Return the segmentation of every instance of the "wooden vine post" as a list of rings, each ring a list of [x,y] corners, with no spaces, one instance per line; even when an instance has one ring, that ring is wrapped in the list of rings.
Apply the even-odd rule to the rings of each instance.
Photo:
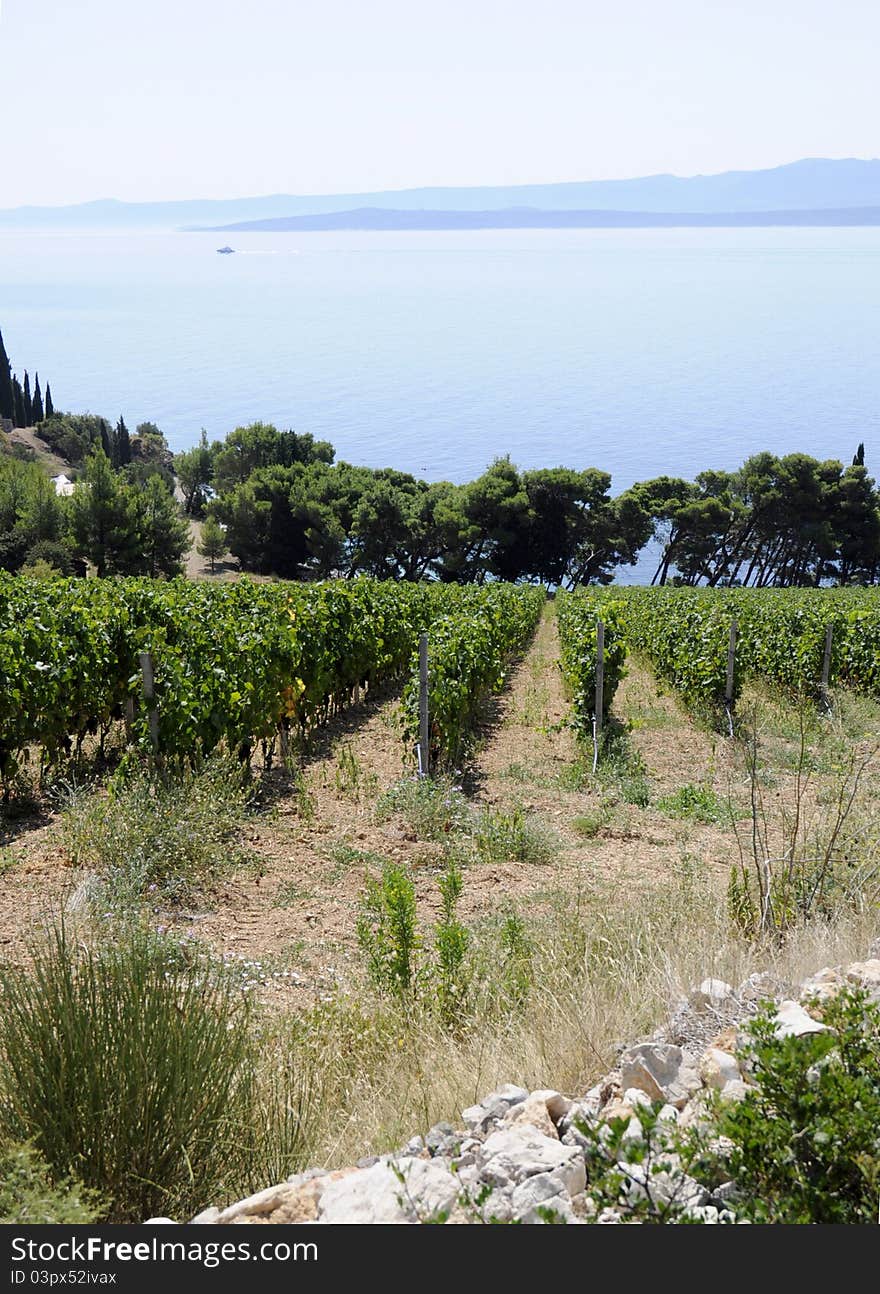
[[[602,731],[604,716],[604,644],[605,626],[601,620],[597,622],[596,635],[595,697],[594,704],[594,749],[593,772],[595,773],[598,764],[599,746]]]
[[[730,626],[725,697],[725,704],[731,738],[733,734],[733,724],[732,713],[735,691],[735,659],[738,631],[738,620],[733,619]]]
[[[148,714],[148,722],[152,755],[157,758],[159,752],[159,723],[158,710],[155,703],[155,694],[154,671],[152,656],[149,652],[140,652],[139,657],[139,663],[142,675],[144,698],[147,704]]]
[[[826,627],[825,642],[820,691],[822,701],[827,709],[831,709],[829,694],[830,676],[833,636],[833,623],[829,622]]]
[[[419,641],[419,775],[424,778],[430,774],[430,743],[429,720],[428,691],[428,638],[426,633],[421,633]]]

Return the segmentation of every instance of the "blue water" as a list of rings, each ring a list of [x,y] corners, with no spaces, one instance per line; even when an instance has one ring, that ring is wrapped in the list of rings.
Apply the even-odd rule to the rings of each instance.
[[[237,255],[221,257],[214,250],[228,235],[180,234],[69,235],[0,233],[0,323],[15,367],[50,378],[56,406],[157,422],[175,450],[192,445],[203,426],[212,438],[259,418],[333,441],[342,459],[460,481],[478,474],[496,455],[508,453],[522,466],[597,466],[612,472],[615,493],[637,479],[664,473],[690,476],[705,466],[732,467],[759,449],[850,459],[859,440],[867,442],[869,467],[880,465],[880,229],[814,229],[514,231],[453,233],[230,235]]]

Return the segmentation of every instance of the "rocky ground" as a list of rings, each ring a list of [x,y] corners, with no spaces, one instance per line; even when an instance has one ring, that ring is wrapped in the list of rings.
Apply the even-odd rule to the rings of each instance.
[[[736,989],[716,979],[707,979],[679,1004],[669,1025],[648,1040],[623,1050],[617,1067],[586,1093],[568,1097],[553,1089],[528,1090],[512,1084],[505,1084],[462,1112],[458,1129],[445,1122],[415,1136],[396,1153],[369,1158],[337,1171],[310,1169],[225,1208],[209,1207],[191,1221],[197,1224],[345,1223],[350,1224],[451,1222],[456,1223],[617,1223],[624,1220],[619,1208],[598,1207],[588,1188],[588,1162],[594,1142],[589,1133],[617,1119],[629,1120],[616,1159],[631,1201],[649,1189],[657,1202],[675,1202],[689,1221],[718,1224],[736,1222],[735,1182],[709,1190],[685,1173],[674,1151],[664,1156],[662,1173],[647,1177],[644,1163],[626,1158],[641,1137],[640,1110],[659,1107],[658,1125],[684,1129],[700,1122],[710,1091],[727,1100],[743,1100],[753,1079],[742,1056],[743,1027],[760,1002],[775,999],[777,1037],[797,1037],[825,1029],[811,1005],[848,985],[862,986],[880,1001],[880,946],[867,961],[822,970],[801,985],[796,998],[783,996],[786,988],[765,975],[753,975]],[[174,1220],[154,1217],[152,1224]]]

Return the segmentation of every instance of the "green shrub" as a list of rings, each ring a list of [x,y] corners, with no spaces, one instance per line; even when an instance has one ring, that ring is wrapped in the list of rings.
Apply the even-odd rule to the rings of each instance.
[[[409,996],[416,977],[416,956],[421,945],[416,925],[416,908],[413,882],[402,866],[385,862],[380,879],[368,875],[357,921],[357,937],[359,945],[366,956],[370,976],[376,987],[404,1000]]]
[[[72,1179],[51,1180],[47,1164],[31,1145],[5,1143],[0,1146],[0,1224],[41,1225],[72,1225],[93,1223],[100,1215],[103,1207],[100,1196],[84,1188],[81,1183]]]
[[[46,945],[34,947],[32,967],[0,969],[0,1137],[35,1145],[56,1182],[72,1176],[109,1199],[108,1216],[115,1221],[141,1221],[150,1215],[196,1208],[217,1197],[236,1170],[243,1129],[250,1120],[253,1086],[247,1005],[227,974],[206,960],[190,966],[179,946],[137,926],[124,929],[116,940],[90,950],[76,946],[62,927],[56,927]]]
[[[578,816],[572,820],[572,829],[577,835],[587,839],[595,838],[608,823],[610,819],[609,809],[603,806],[598,811]]]
[[[603,1121],[576,1120],[576,1126],[584,1143],[587,1172],[586,1194],[593,1219],[609,1208],[627,1222],[674,1224],[698,1220],[688,1214],[690,1155],[675,1126],[659,1118],[661,1104],[639,1105],[637,1120],[628,1115]]]
[[[508,812],[489,809],[482,810],[475,818],[473,825],[473,844],[480,861],[487,863],[511,861],[541,863],[551,861],[558,847],[556,837],[546,826],[533,818],[527,817],[523,809],[518,806]]]
[[[717,1103],[713,1133],[730,1139],[732,1150],[719,1164],[717,1154],[706,1155],[717,1176],[734,1179],[737,1189],[736,1214],[760,1223],[876,1223],[880,1188],[880,1008],[863,990],[844,992],[826,1002],[821,1010],[829,1031],[782,1039],[775,1037],[772,1008],[759,1015],[749,1028],[750,1038],[745,1054],[757,1086],[742,1101]]]
[[[703,785],[686,784],[673,794],[657,801],[657,807],[670,816],[706,824],[720,823],[729,819],[728,811],[711,788]]]
[[[450,778],[442,777],[406,778],[396,783],[381,797],[377,805],[377,817],[381,821],[394,816],[401,816],[421,840],[441,841],[465,828],[470,816],[467,802],[459,786]]]
[[[363,767],[350,742],[340,744],[338,751],[335,772],[335,785],[337,793],[359,803],[364,798],[374,801],[378,787],[378,779],[375,773]]]
[[[517,913],[510,911],[504,918],[500,932],[500,943],[502,952],[501,967],[501,981],[505,994],[513,1004],[523,1004],[528,996],[533,980],[533,966],[534,948],[527,931],[525,923]]]
[[[458,918],[458,904],[464,889],[461,869],[455,857],[448,857],[445,870],[438,879],[441,908],[433,933],[432,948],[418,928],[413,882],[403,867],[385,862],[381,878],[368,877],[363,894],[357,926],[358,943],[366,958],[369,977],[378,990],[404,1008],[408,1020],[434,1018],[445,1032],[463,1036],[471,1024],[484,1025],[488,1017],[508,1016],[526,1001],[531,986],[533,949],[523,921],[511,911],[499,925],[491,921],[486,931],[470,932]]]
[[[628,733],[622,729],[609,726],[605,731],[601,758],[594,780],[600,787],[616,793],[626,802],[638,807],[646,807],[651,799],[645,763],[640,753],[632,748]]]
[[[464,971],[464,963],[469,941],[468,932],[457,918],[457,904],[462,892],[463,885],[460,867],[450,859],[446,871],[439,881],[442,905],[441,917],[436,926],[435,934],[437,995],[441,1018],[447,1023],[451,1023],[459,1017],[465,1001],[467,987]]]
[[[70,796],[61,818],[66,847],[74,864],[94,870],[102,881],[96,897],[102,906],[126,910],[136,908],[145,898],[154,904],[184,902],[196,888],[247,857],[235,843],[252,794],[240,763],[215,755],[196,771],[162,775],[141,769],[117,775],[106,796],[99,792],[77,791]]]
[[[74,574],[74,562],[70,548],[62,542],[44,539],[39,541],[30,547],[25,556],[22,574],[28,573],[28,567],[31,571],[36,567],[47,567],[52,574],[67,576]]]

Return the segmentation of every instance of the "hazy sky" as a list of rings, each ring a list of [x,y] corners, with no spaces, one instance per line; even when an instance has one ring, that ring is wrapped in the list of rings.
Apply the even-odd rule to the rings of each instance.
[[[633,176],[666,171],[682,174],[770,166],[805,156],[877,156],[880,152],[880,108],[877,73],[880,13],[875,0],[406,0],[0,0],[0,102],[4,142],[0,207],[117,197],[129,200],[368,190],[432,184],[506,183]]]

